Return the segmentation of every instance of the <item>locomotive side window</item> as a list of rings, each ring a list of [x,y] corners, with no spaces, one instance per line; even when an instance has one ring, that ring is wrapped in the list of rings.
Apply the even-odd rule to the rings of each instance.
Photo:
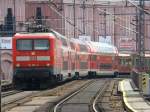
[[[23,40],[19,39],[18,41],[17,39],[17,50],[32,50],[32,40]]]
[[[34,50],[48,50],[49,48],[49,41],[48,40],[40,39],[38,40],[34,40]]]

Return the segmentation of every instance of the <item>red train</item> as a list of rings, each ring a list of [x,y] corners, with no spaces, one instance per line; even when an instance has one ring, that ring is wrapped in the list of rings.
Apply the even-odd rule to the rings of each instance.
[[[14,84],[18,86],[25,87],[31,82],[35,82],[36,86],[39,86],[37,85],[38,83],[40,87],[44,87],[46,85],[50,85],[55,83],[61,81],[71,78],[75,78],[77,79],[80,77],[88,76],[105,75],[112,75],[114,76],[118,74],[117,66],[118,60],[117,61],[118,56],[118,52],[116,48],[114,46],[97,42],[86,42],[76,39],[69,39],[54,31],[52,31],[48,33],[24,33],[16,34],[13,38],[13,67],[14,71],[13,80]]]
[[[145,72],[150,73],[150,53],[148,52],[149,53],[146,52],[144,56],[144,65],[143,63],[142,67],[137,66],[139,65],[139,55],[137,54],[132,54],[132,71],[143,72]]]
[[[138,67],[139,63],[139,55],[136,53],[128,54],[126,53],[122,54],[124,53],[119,53],[119,57],[118,59],[119,63],[118,64],[118,68],[119,74],[126,75],[124,74],[129,74],[134,71],[145,72],[150,73],[150,53],[147,53],[146,51],[144,58],[144,65],[143,63],[142,67]]]
[[[95,74],[97,75],[104,76],[108,75],[108,76],[112,75],[117,76],[118,74],[118,50],[112,45],[107,44],[105,43],[93,42],[89,42],[90,44],[90,46],[94,47],[95,51],[96,51],[94,55],[93,53],[92,56],[95,61],[95,66],[91,69],[93,69]],[[91,65],[92,67],[92,64]]]
[[[127,75],[131,73],[132,65],[132,54],[124,53],[119,53],[119,58],[118,62],[119,60],[118,65],[119,65],[118,68],[119,74]]]

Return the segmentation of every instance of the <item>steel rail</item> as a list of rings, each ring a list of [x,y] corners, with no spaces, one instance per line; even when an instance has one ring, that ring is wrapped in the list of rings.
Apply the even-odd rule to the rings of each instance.
[[[12,91],[2,92],[1,97],[2,95],[2,98],[12,95],[23,92],[24,91],[10,90]]]
[[[96,108],[96,103],[99,97],[103,95],[103,94],[108,87],[110,83],[111,82],[107,81],[107,85],[106,83],[99,92],[95,99],[94,99],[92,107],[94,112],[99,112]]]
[[[22,96],[21,96],[16,99],[13,99],[5,103],[2,103],[2,110],[0,111],[5,112],[7,110],[11,109],[15,107],[19,104],[19,105],[24,103],[30,101],[30,99],[31,99],[40,93],[40,92],[35,91],[31,91],[32,92],[26,95]],[[22,92],[23,93],[26,91]],[[5,96],[4,98],[6,98]],[[16,94],[17,94],[17,93],[16,92]]]
[[[58,107],[66,101],[74,96],[78,93],[86,88],[91,84],[95,82],[96,81],[91,80],[93,81],[90,81],[90,82],[86,84],[77,91],[74,92],[70,95],[62,100],[54,107],[54,111],[52,112],[57,112]]]
[[[4,91],[6,91],[12,89],[13,89],[13,84],[5,84],[7,85],[2,85],[1,88],[2,93]]]

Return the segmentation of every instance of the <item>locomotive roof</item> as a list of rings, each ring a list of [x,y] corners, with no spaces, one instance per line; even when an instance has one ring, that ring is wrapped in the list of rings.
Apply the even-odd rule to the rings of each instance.
[[[15,36],[52,36],[54,34],[50,33],[26,33],[22,32],[24,33],[16,33]]]
[[[51,32],[39,32],[31,33],[33,32],[29,33],[31,32],[24,32],[18,33],[14,36],[50,36],[58,38],[63,38],[67,39],[67,38],[54,30],[49,31]]]

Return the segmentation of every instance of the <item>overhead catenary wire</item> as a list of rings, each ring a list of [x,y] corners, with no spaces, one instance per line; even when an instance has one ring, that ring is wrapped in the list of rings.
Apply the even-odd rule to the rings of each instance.
[[[74,23],[70,22],[72,21],[67,19],[69,18],[64,17],[61,13],[56,10],[58,9],[55,9],[55,8],[51,6],[51,4],[53,0],[49,0],[48,6],[60,16],[67,22],[81,33],[83,33],[83,31],[81,31],[78,27],[74,25]]]
[[[131,0],[123,0],[123,1],[126,1],[132,4],[133,6],[135,6],[137,9],[139,9],[139,10],[143,10],[145,14],[150,15],[150,11],[148,11],[144,9],[139,6],[138,6],[138,4],[134,3],[135,1],[131,1]],[[137,34],[139,34],[140,33],[134,30],[131,29],[122,25],[121,25],[115,22],[115,24],[119,25],[121,27],[131,31]],[[117,18],[118,19],[122,20],[122,21],[126,21],[125,20],[117,16],[115,16],[113,14],[109,13],[109,15],[111,15],[113,16],[116,17],[115,19]],[[135,24],[130,23],[130,24],[135,26]],[[104,10],[101,10],[102,11],[104,12]],[[107,11],[107,14],[108,14],[108,11]],[[94,0],[93,0],[94,1]],[[100,10],[100,9],[99,9]]]
[[[113,23],[116,24],[116,25],[121,27],[127,30],[138,34],[139,32],[136,31],[130,28],[120,24],[116,22]],[[117,18],[121,20],[127,22],[125,20],[120,17],[116,16],[115,16],[111,13],[105,10],[103,10],[99,8],[97,9],[100,10],[102,12],[104,12],[110,15],[110,16],[117,17],[114,19],[118,19]],[[99,32],[97,30],[93,29],[93,31],[97,32],[98,34]],[[93,1],[93,6],[94,4],[94,0]],[[88,24],[87,24],[88,26],[90,25]],[[89,28],[90,28],[90,27],[89,26]]]
[[[117,16],[115,16],[111,13],[105,10],[103,10],[99,8],[97,8],[98,11],[103,12],[104,12],[109,15],[116,18],[114,19],[118,19],[117,18],[121,20],[125,21],[125,20]],[[116,22],[113,23],[117,25],[118,25],[123,28],[127,30],[135,33],[140,33],[130,28],[123,25],[119,24]]]
[[[120,17],[116,16],[109,12],[105,10],[103,10],[99,8],[96,9],[99,10],[101,12],[103,12],[113,17],[115,17],[115,19],[119,19],[125,22],[127,21],[125,20]],[[116,22],[113,23],[127,30],[138,34],[139,32],[136,31],[130,28],[120,24]],[[93,6],[95,4],[95,0],[93,0]],[[131,23],[131,25],[132,25],[132,24]],[[94,29],[94,31],[95,31],[95,30]],[[96,32],[97,32],[97,31],[96,30]]]
[[[116,16],[114,17],[121,20],[122,21],[126,22],[127,21],[118,16]],[[142,8],[137,5],[133,3],[133,5],[141,10],[144,10]],[[107,11],[107,13],[108,14],[112,16],[114,16],[113,14]],[[132,3],[131,0],[126,0],[125,1],[130,1],[128,2]],[[106,11],[103,10],[99,8],[99,10],[104,11],[102,12],[106,12]],[[144,11],[150,14],[150,12],[146,11],[145,9]],[[95,0],[93,0],[93,4],[95,4]],[[133,25],[132,22],[131,25]],[[116,0],[116,2],[117,2],[117,1]],[[124,0],[123,0],[123,1],[124,1]]]
[[[144,9],[137,5],[138,4],[133,3],[133,1],[129,0],[125,0],[127,1],[137,8],[137,9],[142,10],[146,13],[144,14],[146,14],[150,15],[150,12]]]
[[[83,33],[78,27],[74,25],[75,24],[71,22],[71,19],[64,17],[61,13],[57,11],[57,8],[56,10],[53,6],[52,8],[51,2],[52,4],[53,0],[49,0],[49,2],[48,6],[60,16],[67,22],[72,26],[76,28],[74,29],[76,29],[82,33]],[[120,19],[121,21],[125,21],[125,22],[127,21],[121,18],[122,17],[115,16],[111,13],[107,11],[105,11],[99,8],[96,9],[102,12],[104,12],[109,15],[113,17],[115,17],[115,19]],[[135,33],[140,33],[130,28],[120,24],[115,21],[115,23],[113,23],[127,30]],[[100,33],[96,30],[92,30],[94,31],[98,33]],[[94,6],[94,2],[96,1],[93,0],[93,4]],[[131,25],[132,25],[132,24],[131,23]]]

